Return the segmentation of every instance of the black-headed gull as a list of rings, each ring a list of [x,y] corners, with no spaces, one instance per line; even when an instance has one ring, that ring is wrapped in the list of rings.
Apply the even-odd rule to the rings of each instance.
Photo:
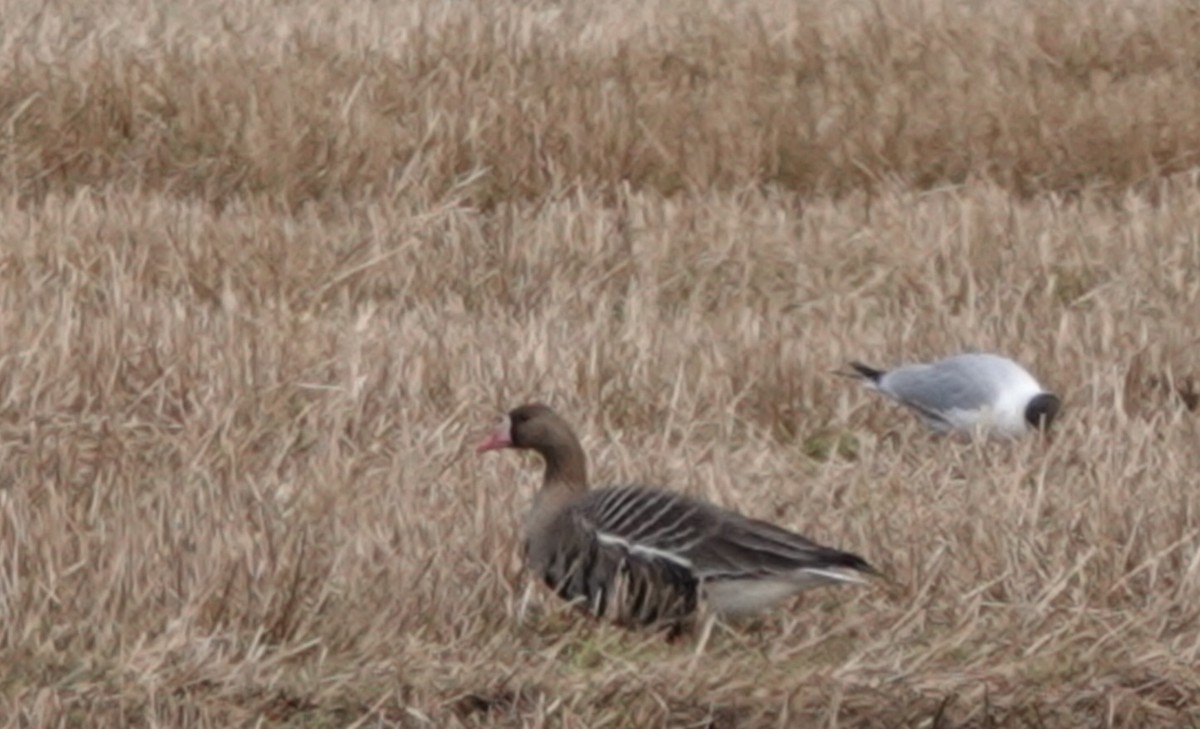
[[[1030,373],[1014,361],[1000,355],[985,353],[969,353],[949,357],[935,362],[905,365],[886,371],[855,362],[849,364],[867,384],[915,411],[930,428],[943,433],[981,431],[992,437],[1017,438],[1032,430],[1049,428],[1061,408],[1060,398],[1044,389]]]

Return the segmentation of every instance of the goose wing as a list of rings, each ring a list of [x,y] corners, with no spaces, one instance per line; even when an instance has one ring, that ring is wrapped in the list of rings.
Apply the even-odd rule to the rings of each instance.
[[[531,563],[545,581],[561,598],[580,605],[596,616],[627,625],[646,626],[668,625],[675,632],[686,628],[695,613],[699,597],[699,578],[679,549],[686,546],[685,533],[660,530],[659,539],[653,536],[654,525],[637,520],[627,521],[626,513],[646,514],[649,506],[662,503],[658,492],[640,494],[623,490],[619,493],[596,491],[562,514],[550,531],[550,537],[537,549]]]
[[[576,518],[582,531],[594,533],[598,544],[648,562],[667,563],[690,572],[699,580],[785,577],[800,572],[820,572],[833,579],[848,579],[839,572],[843,569],[871,573],[875,571],[857,555],[822,546],[794,532],[693,499],[679,493],[635,486],[604,489],[594,492],[579,503]]]

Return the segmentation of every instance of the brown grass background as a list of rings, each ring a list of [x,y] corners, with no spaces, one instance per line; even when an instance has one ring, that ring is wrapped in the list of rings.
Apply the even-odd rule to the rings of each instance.
[[[1200,724],[1200,426],[1197,422],[1200,328],[1200,12],[1189,2],[682,0],[413,0],[407,3],[240,0],[8,0],[0,5],[0,715],[3,726],[1182,727]],[[717,632],[705,653],[585,621],[542,598],[519,625],[518,521],[539,478],[534,458],[473,455],[471,441],[501,411],[532,397],[550,402],[579,428],[597,482],[636,480],[677,487],[863,554],[889,574],[890,585],[814,592],[760,621]],[[934,440],[910,417],[833,374],[850,357],[886,365],[969,348],[998,349],[1023,360],[1066,401],[1054,438],[1006,446]]]

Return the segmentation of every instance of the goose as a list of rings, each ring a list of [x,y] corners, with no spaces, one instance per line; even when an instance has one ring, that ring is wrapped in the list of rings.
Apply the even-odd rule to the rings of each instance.
[[[1014,439],[1034,430],[1046,431],[1057,417],[1061,403],[1057,395],[1047,392],[1027,370],[1009,358],[990,353],[965,353],[928,363],[909,364],[889,370],[883,370],[857,362],[850,363],[854,376],[865,382],[868,386],[912,409],[929,428],[939,433],[971,433],[978,430],[996,439]]]
[[[804,589],[832,583],[865,583],[864,576],[879,573],[860,556],[820,545],[789,530],[730,511],[687,495],[649,486],[625,485],[589,490],[585,454],[574,432],[558,414],[544,404],[530,403],[511,410],[476,448],[478,453],[507,448],[534,450],[544,461],[544,481],[526,517],[523,542],[526,568],[560,597],[583,608],[595,616],[629,628],[664,628],[672,638],[692,629],[697,611],[703,606],[713,616],[739,616],[762,612]]]

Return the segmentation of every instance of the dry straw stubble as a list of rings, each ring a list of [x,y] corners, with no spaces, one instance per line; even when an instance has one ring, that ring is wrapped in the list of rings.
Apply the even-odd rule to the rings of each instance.
[[[35,4],[15,0],[0,35],[3,204],[0,328],[0,716],[16,725],[350,725],[891,725],[1178,726],[1197,721],[1197,422],[1187,383],[1200,375],[1194,320],[1200,295],[1194,163],[1194,18],[1183,4],[957,4],[459,3],[363,3]],[[893,577],[888,588],[815,592],[756,626],[719,633],[694,671],[690,652],[584,621],[543,599],[523,626],[513,620],[522,587],[515,536],[537,472],[529,460],[472,457],[469,438],[504,408],[545,396],[579,428],[599,482],[639,479],[678,487],[864,554]],[[966,448],[931,439],[910,419],[829,374],[849,358],[925,357],[968,346],[1005,349],[1065,395],[1067,411],[1052,441]]]

